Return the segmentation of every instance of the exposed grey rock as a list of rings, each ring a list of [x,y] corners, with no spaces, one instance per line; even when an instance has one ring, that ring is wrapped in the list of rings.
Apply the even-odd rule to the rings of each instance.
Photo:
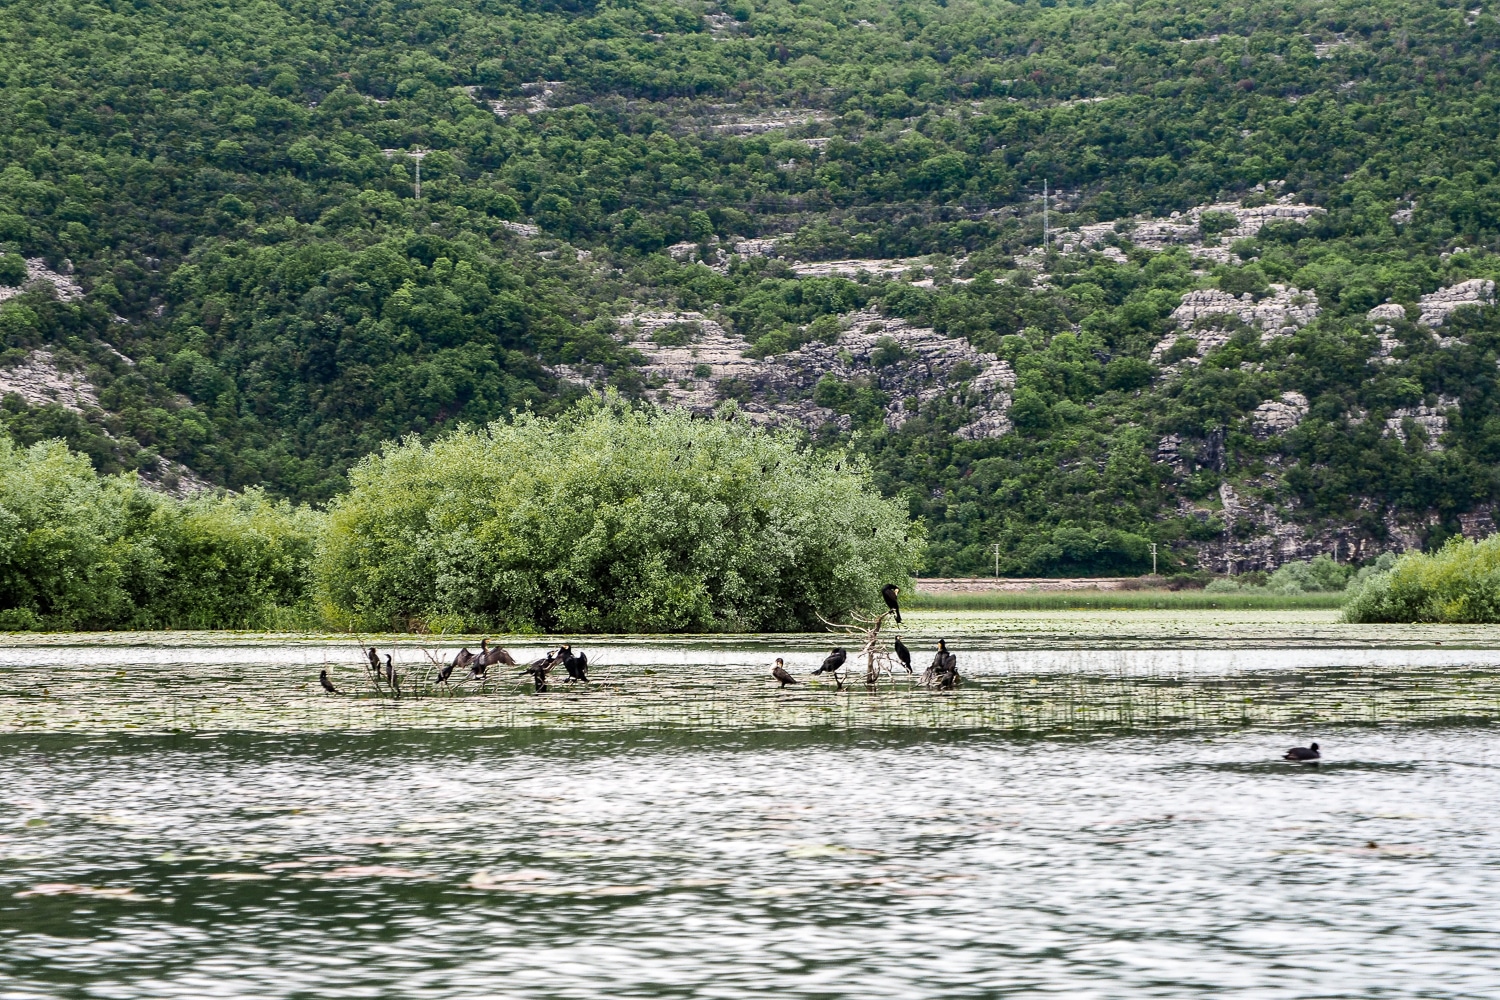
[[[71,411],[82,413],[86,409],[98,409],[100,405],[97,390],[82,373],[59,370],[51,351],[36,350],[31,352],[22,364],[9,368],[0,367],[0,397],[13,393],[18,394],[30,406],[43,406],[55,403]]]
[[[69,274],[56,272],[47,267],[45,261],[40,258],[28,258],[26,262],[28,276],[21,286],[10,286],[0,285],[0,303],[41,285],[52,285],[58,299],[64,301],[73,301],[83,297],[83,290]],[[71,264],[66,264],[64,269],[71,272]]]
[[[700,313],[670,312],[639,313],[621,318],[622,329],[632,332],[632,343],[647,359],[642,371],[650,383],[660,383],[654,396],[659,402],[705,412],[719,405],[724,382],[732,379],[751,396],[741,407],[753,418],[770,423],[794,423],[814,431],[829,422],[846,427],[849,419],[813,402],[813,389],[826,374],[845,380],[867,379],[887,395],[886,424],[894,429],[941,399],[968,410],[970,421],[957,433],[969,439],[1000,436],[1012,429],[1007,413],[1015,375],[1008,364],[991,354],[980,352],[966,341],[865,310],[840,317],[844,330],[836,346],[813,341],[791,352],[759,360],[743,356],[749,344]],[[680,346],[657,345],[651,338],[657,331],[677,323],[695,323],[700,332],[694,342]],[[900,357],[877,365],[877,356],[886,339],[898,346]],[[961,363],[970,370],[960,378]]]
[[[1403,443],[1408,439],[1404,422],[1408,419],[1425,430],[1427,438],[1425,448],[1430,451],[1442,451],[1439,439],[1447,429],[1446,410],[1458,408],[1459,402],[1456,397],[1439,397],[1438,405],[1431,407],[1424,405],[1395,409],[1386,421],[1382,435],[1395,437]]]
[[[1262,438],[1284,433],[1297,427],[1308,412],[1309,404],[1305,396],[1294,391],[1288,391],[1276,400],[1268,400],[1257,407],[1252,416],[1252,425],[1257,436]]]
[[[1493,304],[1495,300],[1495,282],[1488,279],[1471,279],[1452,286],[1440,289],[1420,298],[1419,305],[1421,311],[1418,324],[1434,328],[1439,327],[1455,311],[1461,308],[1476,307]]]
[[[1273,284],[1270,293],[1257,301],[1248,293],[1237,297],[1218,289],[1199,289],[1187,292],[1172,315],[1178,329],[1164,337],[1152,350],[1151,359],[1157,363],[1179,337],[1188,337],[1198,343],[1197,357],[1202,356],[1228,342],[1233,333],[1227,324],[1235,320],[1261,330],[1262,342],[1277,336],[1290,334],[1315,319],[1319,312],[1316,297],[1295,287]]]

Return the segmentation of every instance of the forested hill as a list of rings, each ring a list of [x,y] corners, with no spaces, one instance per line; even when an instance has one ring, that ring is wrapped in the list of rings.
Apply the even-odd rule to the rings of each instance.
[[[801,423],[822,443],[868,451],[885,487],[930,522],[930,573],[981,572],[998,542],[1007,573],[1133,572],[1149,568],[1148,541],[1161,543],[1166,566],[1252,569],[1324,550],[1355,558],[1489,528],[1500,448],[1500,316],[1492,306],[1500,216],[1495,10],[1479,2],[863,2],[859,0],[618,2],[59,2],[0,2],[0,421],[22,443],[61,435],[102,468],[322,501],[344,488],[351,463],[390,438],[564,406],[595,385],[705,409],[730,398],[760,418]]]

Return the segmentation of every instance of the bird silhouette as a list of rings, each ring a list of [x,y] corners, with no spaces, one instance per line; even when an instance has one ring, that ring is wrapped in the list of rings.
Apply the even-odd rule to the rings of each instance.
[[[490,648],[486,637],[481,641],[481,650],[470,662],[471,677],[484,677],[487,672],[487,667],[493,664],[516,665],[516,661],[507,651],[500,647]]]
[[[1290,761],[1302,762],[1317,761],[1321,756],[1318,743],[1312,742],[1307,748],[1295,747],[1287,750],[1282,759]]]
[[[905,646],[899,635],[895,639],[894,648],[898,658],[905,668],[908,673],[913,673],[913,669],[911,663],[911,654],[909,648]]]
[[[839,668],[843,666],[847,658],[847,652],[841,647],[835,647],[825,659],[817,670],[813,672],[815,676],[826,673],[836,674]]]
[[[548,653],[547,655],[532,662],[521,673],[525,675],[530,675],[535,683],[535,690],[539,693],[547,691],[547,672],[556,661],[557,653]]]
[[[454,670],[454,665],[451,663],[444,665],[439,671],[436,678],[436,683],[441,684],[446,684]]]
[[[780,682],[780,686],[783,690],[787,685],[800,683],[784,668],[783,659],[778,657],[775,662],[771,674],[776,680]]]
[[[895,620],[898,625],[903,623],[898,602],[899,588],[893,584],[888,583],[881,588],[881,595],[886,605],[895,615]]]
[[[372,669],[378,674],[381,666],[378,654],[376,648],[372,647],[367,650],[368,659]]]
[[[465,647],[459,651],[449,665],[450,669],[447,673],[452,674],[452,669],[468,667],[474,659],[474,654]]]
[[[585,683],[589,680],[586,674],[587,664],[587,658],[586,653],[573,654],[570,645],[564,644],[559,650],[561,661],[568,675],[568,682],[580,681]]]
[[[945,639],[940,639],[938,649],[931,664],[924,675],[924,682],[942,689],[952,689],[960,680],[958,673],[956,655],[947,649]]]
[[[385,654],[385,675],[387,682],[393,690],[399,690],[399,681],[394,668],[391,654]]]
[[[336,694],[341,693],[328,677],[327,669],[322,669],[320,673],[319,679],[321,686],[325,692]]]

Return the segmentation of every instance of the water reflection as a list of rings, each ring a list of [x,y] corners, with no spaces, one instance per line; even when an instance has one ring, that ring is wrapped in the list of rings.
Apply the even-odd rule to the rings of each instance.
[[[989,997],[1043,989],[1069,996],[1482,996],[1497,992],[1500,836],[1492,815],[1500,793],[1500,756],[1489,728],[1349,729],[1318,733],[1328,758],[1316,770],[1274,760],[1308,732],[1256,733],[1230,737],[1045,741],[917,732],[401,732],[380,735],[0,736],[0,997],[398,996],[402,997],[795,996]]]

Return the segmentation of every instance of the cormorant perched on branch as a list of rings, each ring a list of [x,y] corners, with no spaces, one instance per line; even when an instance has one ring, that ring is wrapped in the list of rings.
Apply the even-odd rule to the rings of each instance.
[[[899,635],[895,638],[894,647],[895,651],[898,658],[909,674],[913,673],[910,650],[902,641]]]
[[[387,682],[393,690],[399,691],[399,682],[392,661],[392,654],[385,654],[385,675]]]
[[[1321,756],[1318,743],[1312,742],[1308,748],[1297,747],[1289,749],[1283,756],[1283,760],[1302,762],[1317,761]]]
[[[458,652],[450,663],[448,673],[452,674],[452,669],[468,667],[474,659],[474,654],[465,647]]]
[[[366,651],[371,668],[379,675],[381,665],[376,648],[371,647]]]
[[[881,595],[886,605],[895,615],[895,620],[898,625],[902,623],[901,615],[898,603],[899,588],[894,585],[888,583],[881,588]]]
[[[319,681],[322,687],[328,693],[340,694],[341,693],[330,680],[326,668],[320,671]]]
[[[548,653],[547,655],[529,664],[522,674],[530,674],[535,684],[535,690],[539,693],[547,691],[547,671],[556,661],[557,653]]]
[[[800,683],[784,668],[783,659],[778,657],[775,661],[771,675],[780,682],[780,686],[783,690],[787,685]]]
[[[486,666],[497,664],[516,665],[514,657],[501,647],[489,648],[487,638],[483,638],[482,643],[482,648],[480,653],[476,658]]]
[[[817,670],[813,672],[814,676],[826,673],[836,674],[839,668],[843,666],[847,658],[847,652],[841,647],[835,647],[825,659]]]
[[[446,684],[454,670],[454,663],[445,664],[440,670],[436,678],[436,683],[441,684]]]
[[[563,665],[568,674],[568,682],[576,681],[589,682],[586,675],[587,663],[586,653],[573,654],[570,645],[564,644],[558,651]]]

